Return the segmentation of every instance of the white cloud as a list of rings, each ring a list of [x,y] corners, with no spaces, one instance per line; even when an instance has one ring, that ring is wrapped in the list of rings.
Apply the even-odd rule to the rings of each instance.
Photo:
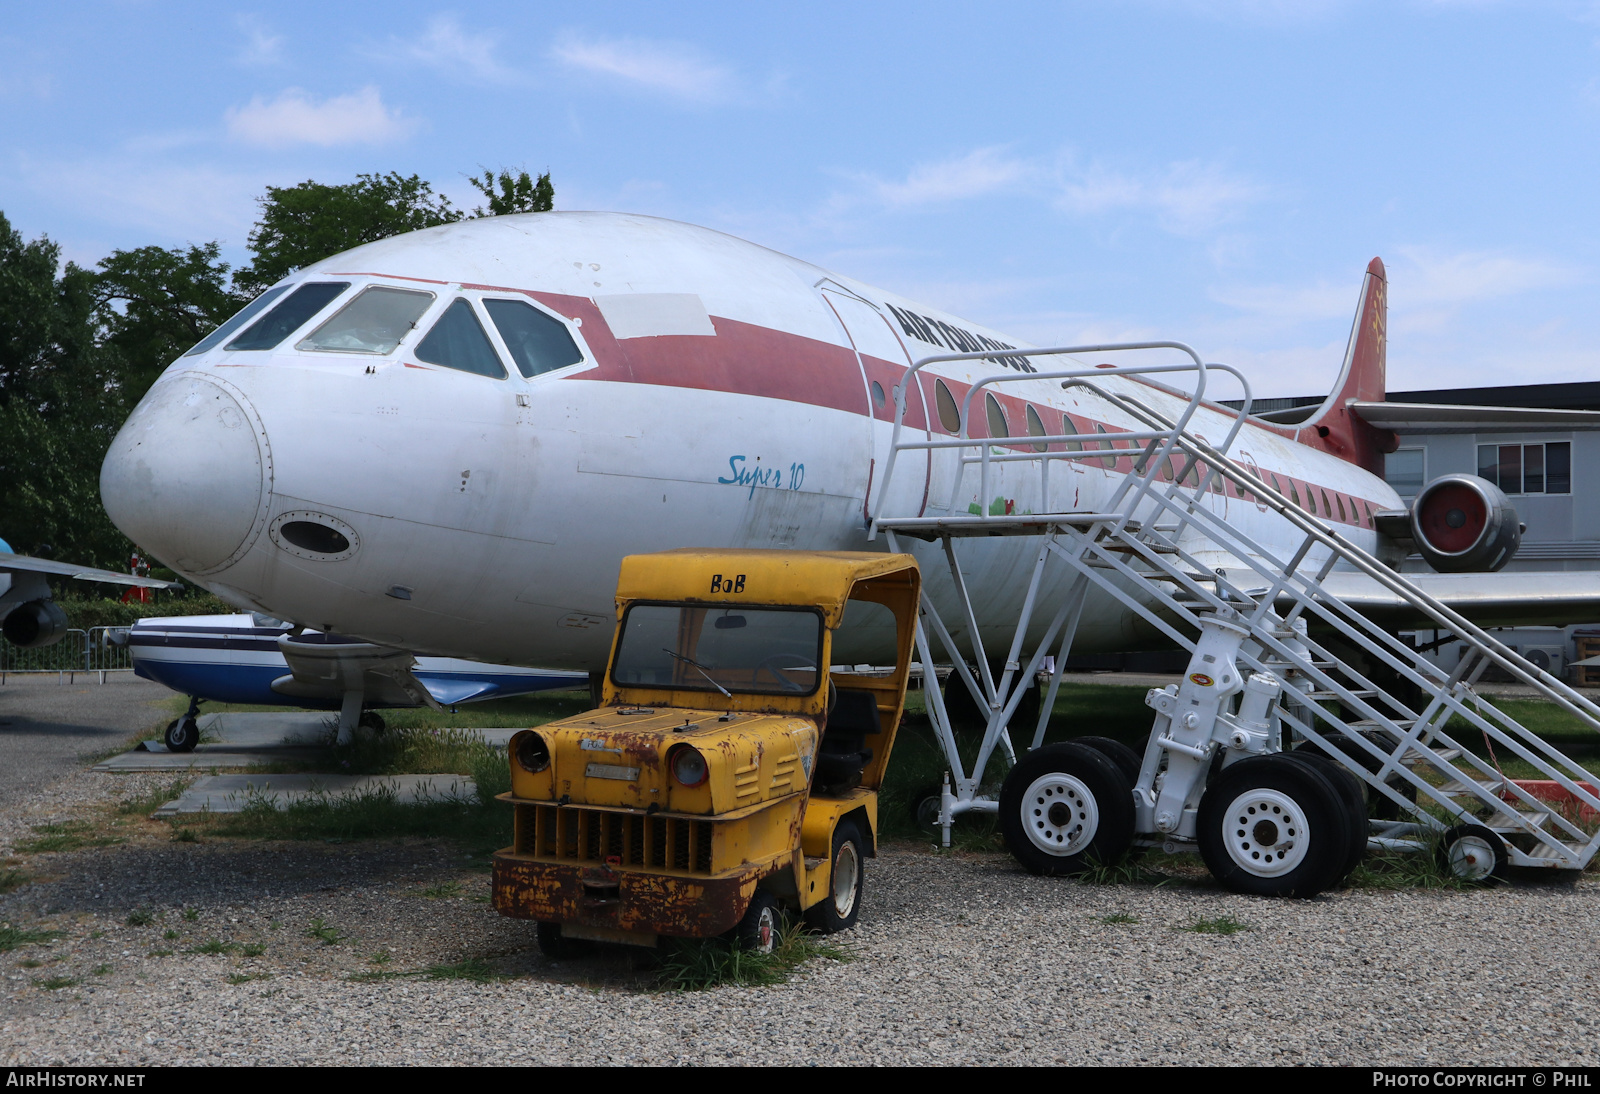
[[[961,157],[914,166],[903,181],[884,181],[869,176],[863,179],[871,193],[882,203],[891,207],[909,207],[978,196],[1008,187],[1026,180],[1036,172],[1035,168],[1023,160],[1007,156],[1000,147],[979,148]]]
[[[554,58],[570,67],[603,76],[617,78],[649,90],[665,93],[691,102],[706,103],[724,100],[732,95],[736,83],[733,73],[726,67],[706,59],[691,47],[682,44],[631,39],[608,39],[586,38],[570,32],[561,36],[550,52]]]
[[[156,234],[164,244],[219,239],[242,245],[258,211],[255,201],[265,184],[259,173],[248,174],[203,166],[154,165],[143,159],[122,157],[102,160],[53,161],[22,158],[18,169],[28,187],[44,198],[79,213],[85,211],[123,233],[131,227]]]
[[[1082,169],[1069,162],[1063,168],[1058,208],[1079,215],[1096,215],[1119,211],[1152,212],[1165,229],[1181,235],[1199,235],[1233,217],[1239,210],[1264,198],[1268,192],[1261,185],[1231,174],[1216,164],[1188,161],[1173,164],[1162,171],[1141,174],[1120,171],[1095,162]]]
[[[273,33],[259,17],[252,15],[239,15],[235,21],[248,40],[237,56],[240,63],[254,67],[274,65],[282,62],[282,47],[286,39],[283,35]]]
[[[408,43],[395,43],[384,56],[392,57],[395,53],[457,78],[473,82],[508,83],[518,80],[518,73],[503,64],[496,55],[499,43],[498,36],[490,32],[475,33],[464,30],[454,15],[442,15],[433,19],[420,37]]]
[[[301,88],[289,88],[270,102],[257,95],[247,106],[227,110],[226,121],[230,135],[246,143],[272,147],[305,144],[328,146],[351,144],[382,144],[405,138],[416,124],[383,104],[377,87],[369,86],[360,91],[319,102]]]
[[[1398,249],[1400,259],[1390,267],[1391,301],[1402,306],[1459,304],[1570,284],[1581,279],[1583,275],[1578,269],[1557,263],[1494,252],[1462,252],[1446,255],[1425,247],[1406,247]]]
[[[1349,284],[1341,285],[1322,283],[1315,286],[1283,286],[1279,285],[1222,287],[1211,290],[1210,297],[1218,302],[1251,313],[1255,316],[1289,324],[1338,318],[1353,314],[1359,289],[1359,282],[1352,278]]]

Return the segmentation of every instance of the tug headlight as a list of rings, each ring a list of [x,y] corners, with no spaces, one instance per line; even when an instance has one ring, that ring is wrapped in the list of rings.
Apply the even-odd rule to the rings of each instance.
[[[688,788],[698,787],[706,782],[709,774],[709,767],[704,757],[693,747],[686,745],[679,745],[670,755],[670,766],[674,777],[678,783]]]
[[[516,749],[516,758],[519,765],[530,773],[539,773],[549,767],[551,758],[548,745],[539,733],[529,731],[522,735]]]

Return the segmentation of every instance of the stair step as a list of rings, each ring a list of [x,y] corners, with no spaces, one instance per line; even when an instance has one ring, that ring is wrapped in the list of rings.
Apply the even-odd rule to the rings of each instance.
[[[1356,731],[1375,729],[1381,730],[1400,729],[1407,729],[1416,724],[1416,719],[1395,719],[1385,722],[1366,719],[1352,721],[1345,723],[1348,729]]]
[[[1479,790],[1492,795],[1498,793],[1504,784],[1502,780],[1482,781],[1457,779],[1438,788],[1437,793],[1449,796],[1469,794]]]
[[[1531,850],[1525,853],[1532,858],[1559,860],[1566,857],[1556,847],[1540,842]],[[1560,846],[1568,852],[1582,856],[1582,849],[1563,841]]]
[[[1401,763],[1410,766],[1414,766],[1431,758],[1440,761],[1448,762],[1459,758],[1463,753],[1462,749],[1450,748],[1440,750],[1411,748],[1402,759]]]
[[[1339,693],[1331,691],[1323,691],[1319,690],[1302,694],[1307,698],[1319,700],[1337,700],[1343,697]],[[1358,698],[1372,698],[1378,695],[1377,689],[1350,689],[1348,695]]]
[[[1550,819],[1551,815],[1549,811],[1532,812],[1500,811],[1482,823],[1495,832],[1506,831],[1510,832],[1523,831],[1529,826],[1542,829]]]

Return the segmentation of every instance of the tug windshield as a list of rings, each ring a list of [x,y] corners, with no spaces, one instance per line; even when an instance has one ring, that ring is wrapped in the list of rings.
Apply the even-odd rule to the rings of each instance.
[[[615,685],[682,690],[798,695],[814,694],[821,681],[823,621],[814,609],[764,608],[694,604],[634,604],[626,613],[611,674]]]

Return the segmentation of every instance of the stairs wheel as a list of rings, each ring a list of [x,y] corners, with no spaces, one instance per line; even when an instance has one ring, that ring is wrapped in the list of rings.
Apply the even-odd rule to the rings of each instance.
[[[1490,884],[1505,877],[1509,868],[1508,856],[1504,842],[1498,834],[1481,825],[1468,824],[1452,827],[1444,832],[1438,847],[1438,858],[1441,869],[1448,874],[1464,881],[1480,884]]]

